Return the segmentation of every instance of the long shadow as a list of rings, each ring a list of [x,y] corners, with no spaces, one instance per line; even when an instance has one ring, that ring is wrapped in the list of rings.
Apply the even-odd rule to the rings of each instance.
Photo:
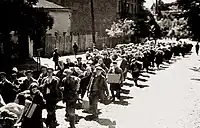
[[[130,92],[130,90],[122,89],[119,91],[124,94],[129,94]]]
[[[151,78],[150,77],[149,75],[145,75],[141,73],[140,75],[143,77]]]
[[[154,75],[157,73],[150,71],[149,71],[147,73]]]
[[[144,85],[140,84],[135,87],[143,88],[150,87],[149,85]]]
[[[200,70],[196,68],[188,68],[193,71],[200,72]]]
[[[200,79],[196,78],[191,78],[191,80],[193,80],[200,81]]]
[[[169,68],[169,66],[165,66],[161,65],[160,68],[165,68],[163,69]]]
[[[138,80],[144,82],[149,81],[147,80],[142,78],[138,78]]]
[[[123,100],[128,99],[133,99],[135,97],[127,96],[123,96],[125,95],[119,97]]]
[[[122,84],[125,86],[133,87],[134,85],[130,83],[126,83],[128,82]]]
[[[101,125],[104,126],[108,126],[108,128],[115,128],[116,124],[116,121],[111,121],[110,119],[100,118],[94,120],[92,117],[92,115],[89,115],[85,117],[85,120],[88,121],[95,121]]]
[[[75,122],[77,125],[79,121],[85,117],[81,116],[80,116],[76,114],[75,117]],[[69,118],[66,118],[65,121],[69,122]]]
[[[125,106],[128,106],[129,105],[128,101],[126,101],[122,99],[118,101],[114,101],[113,104]]]

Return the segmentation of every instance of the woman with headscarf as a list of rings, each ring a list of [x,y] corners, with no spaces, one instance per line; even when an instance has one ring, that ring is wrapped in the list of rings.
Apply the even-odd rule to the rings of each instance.
[[[38,89],[38,84],[37,82],[33,82],[33,84],[32,82],[29,88],[30,92],[30,96],[32,103],[30,105],[33,107],[29,107],[30,109],[30,110],[28,109],[26,113],[24,113],[24,119],[23,117],[21,128],[43,128],[42,115],[42,110],[44,107],[45,101],[42,94]],[[30,115],[31,111],[33,111],[32,115],[31,113]],[[34,108],[36,109],[33,109]]]

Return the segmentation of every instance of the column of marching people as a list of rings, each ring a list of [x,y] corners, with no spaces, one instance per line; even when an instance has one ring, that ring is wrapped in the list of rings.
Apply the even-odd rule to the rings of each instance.
[[[90,49],[86,52],[86,62],[84,63],[81,57],[76,58],[77,60],[73,63],[68,57],[65,62],[56,62],[57,67],[41,66],[41,73],[37,79],[33,78],[33,71],[29,70],[25,72],[24,76],[18,72],[16,68],[13,68],[11,75],[4,72],[0,72],[0,96],[1,103],[0,116],[0,127],[11,127],[14,125],[23,128],[43,128],[42,112],[43,108],[47,110],[47,118],[44,120],[46,127],[51,128],[59,126],[59,123],[56,118],[56,106],[58,102],[63,101],[66,106],[66,112],[65,116],[70,125],[71,128],[75,128],[76,121],[75,110],[77,103],[81,104],[84,97],[88,97],[89,103],[89,108],[83,111],[91,114],[90,119],[93,120],[97,120],[100,113],[98,110],[98,103],[100,102],[108,105],[116,100],[116,98],[121,101],[121,91],[128,72],[132,75],[135,86],[140,87],[138,83],[138,79],[142,71],[149,72],[149,69],[155,68],[159,69],[162,62],[170,63],[171,58],[174,56],[184,56],[191,51],[193,45],[185,42],[177,41],[170,42],[162,41],[157,43],[147,42],[140,44],[132,44],[134,43],[120,45],[114,48],[107,48],[101,51],[94,48],[94,50]],[[111,81],[107,74],[119,74],[118,82],[112,82]],[[9,123],[5,123],[5,116],[7,120]],[[8,118],[7,115],[13,115]],[[19,108],[15,110],[15,112],[13,108]],[[9,119],[14,122],[9,122]]]

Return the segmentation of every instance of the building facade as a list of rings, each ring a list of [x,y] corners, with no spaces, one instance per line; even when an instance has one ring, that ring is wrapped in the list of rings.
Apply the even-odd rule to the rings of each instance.
[[[108,44],[110,43],[108,39],[107,34],[105,30],[111,27],[111,24],[115,21],[122,18],[133,18],[135,13],[137,12],[137,0],[93,0],[94,5],[94,20],[95,24],[96,40],[96,45],[98,48],[102,48],[103,44],[109,45]],[[65,7],[69,7],[72,9],[71,26],[71,34],[75,36],[77,36],[78,43],[80,46],[80,41],[78,40],[83,40],[79,37],[85,35],[91,35],[92,31],[92,25],[91,27],[92,22],[91,15],[90,0],[48,0],[50,1],[63,6]],[[86,44],[90,43],[91,44],[93,42],[86,42]],[[92,45],[87,45],[90,46]],[[85,49],[87,48],[82,48]]]

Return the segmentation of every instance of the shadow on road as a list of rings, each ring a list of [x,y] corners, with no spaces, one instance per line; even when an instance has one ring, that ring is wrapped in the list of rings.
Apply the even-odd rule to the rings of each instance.
[[[150,77],[149,75],[145,75],[141,73],[140,75],[143,77],[151,78]]]
[[[143,88],[150,87],[149,85],[142,85],[140,84],[135,87]]]
[[[150,74],[155,75],[157,73],[150,71],[147,72]]]
[[[123,89],[122,88],[120,92],[124,94],[129,94],[130,92],[130,90]]]
[[[195,67],[191,68],[188,68],[193,71],[200,72],[200,70]]]
[[[109,126],[109,128],[115,128],[116,122],[114,121],[109,120],[111,119],[107,119],[99,118],[99,120],[98,118],[96,122],[103,126]]]
[[[130,105],[129,104],[128,101],[121,100],[119,101],[114,101],[113,104],[121,105],[126,106]]]
[[[127,83],[123,83],[123,85],[131,87],[134,86],[133,84],[129,83],[125,82]]]
[[[120,97],[122,100],[129,99],[133,99],[135,97],[127,96],[122,96]]]
[[[108,126],[108,128],[115,128],[116,124],[116,121],[112,121],[109,119],[102,118],[94,119],[93,119],[92,115],[89,115],[85,117],[85,120],[88,121],[95,121],[101,125],[104,126]]]
[[[200,79],[198,78],[191,78],[191,80],[193,80],[200,81]]]
[[[142,78],[138,78],[138,80],[144,82],[149,81],[147,80]]]

